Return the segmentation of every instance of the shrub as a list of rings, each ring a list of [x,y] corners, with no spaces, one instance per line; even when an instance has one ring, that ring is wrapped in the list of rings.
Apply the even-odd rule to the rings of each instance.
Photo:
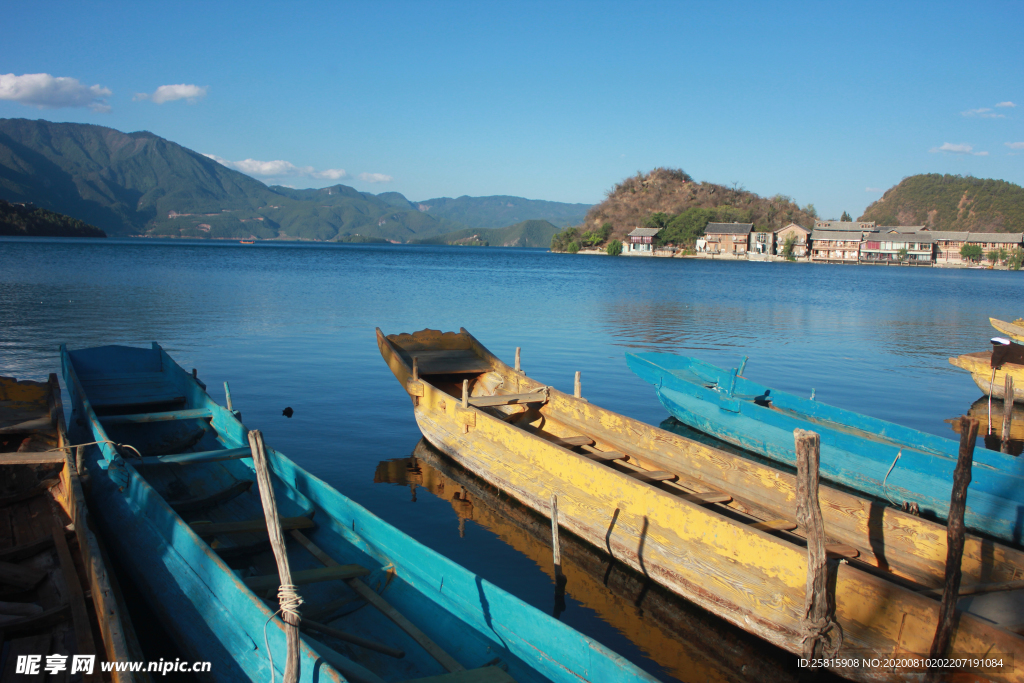
[[[574,240],[574,241],[569,242],[566,248],[566,251],[571,254],[575,254],[579,252],[580,246],[578,242]]]
[[[982,258],[983,254],[982,248],[976,244],[965,244],[961,247],[960,254],[962,259],[969,261],[978,261]]]
[[[612,240],[608,245],[606,250],[608,255],[613,256],[617,256],[621,254],[623,246],[621,241],[617,240]]]
[[[1017,271],[1024,265],[1024,249],[1018,247],[1009,252],[1006,259],[1007,268]]]

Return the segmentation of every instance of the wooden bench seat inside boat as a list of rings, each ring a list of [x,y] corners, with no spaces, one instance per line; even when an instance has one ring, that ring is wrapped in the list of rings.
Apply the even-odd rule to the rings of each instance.
[[[545,392],[531,392],[530,393],[508,394],[501,395],[469,397],[468,401],[470,405],[478,408],[520,404],[537,403],[543,403],[548,400]]]
[[[83,375],[80,380],[93,408],[99,413],[128,408],[141,412],[147,407],[181,404],[185,403],[185,397],[178,388],[173,385],[162,372],[139,372],[114,375],[93,376]]]

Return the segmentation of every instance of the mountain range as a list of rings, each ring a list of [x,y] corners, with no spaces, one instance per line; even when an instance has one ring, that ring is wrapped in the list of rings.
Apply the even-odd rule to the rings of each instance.
[[[264,184],[196,152],[148,132],[125,133],[101,126],[20,119],[0,119],[0,198],[12,202],[30,202],[39,207],[67,215],[103,229],[110,236],[133,235],[159,237],[293,239],[333,241],[376,241],[409,242],[472,229],[485,232],[481,241],[499,245],[508,241],[504,235],[489,239],[485,231],[531,220],[549,221],[559,227],[580,222],[590,206],[502,196],[441,198],[412,202],[396,191],[373,195],[344,185],[300,190]],[[526,246],[548,246],[550,236],[544,241]]]

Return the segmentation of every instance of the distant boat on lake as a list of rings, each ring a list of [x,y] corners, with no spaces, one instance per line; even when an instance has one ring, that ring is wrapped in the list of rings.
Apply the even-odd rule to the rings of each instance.
[[[255,240],[240,240],[240,243],[250,245],[255,244]]]

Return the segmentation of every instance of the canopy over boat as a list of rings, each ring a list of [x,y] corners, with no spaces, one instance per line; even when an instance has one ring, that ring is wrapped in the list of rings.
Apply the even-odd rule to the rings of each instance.
[[[797,654],[804,650],[807,573],[806,530],[795,522],[796,481],[793,475],[737,455],[726,453],[603,409],[539,383],[500,361],[464,329],[457,333],[430,330],[386,336],[378,329],[378,345],[383,358],[410,397],[419,428],[431,444],[495,487],[548,517],[556,500],[559,525],[665,587],[746,630]],[[837,658],[861,653],[928,652],[935,632],[939,604],[928,592],[944,583],[947,530],[938,524],[823,485],[819,494],[829,551],[837,560],[830,598],[844,638],[828,643]],[[1024,553],[977,537],[967,537],[963,564],[964,584],[1008,587],[1024,570]],[[1004,650],[1024,654],[1024,640],[1013,632],[1017,618],[961,614],[953,649],[964,652]],[[859,668],[836,669],[854,680],[912,680],[917,674]],[[985,675],[1024,681],[1024,673],[1004,670]]]
[[[796,466],[793,429],[813,430],[821,435],[821,477],[901,507],[918,509],[922,515],[943,520],[947,517],[959,442],[766,387],[739,375],[736,369],[727,371],[694,358],[657,353],[626,354],[627,364],[637,375],[655,386],[660,401],[674,417],[693,428],[784,465]],[[1006,454],[976,449],[964,523],[970,528],[1020,545],[1024,522],[1018,511],[1024,508],[1024,461]]]
[[[280,676],[285,663],[285,631],[275,596],[280,581],[271,549],[246,430],[238,413],[215,404],[196,375],[185,372],[154,342],[152,349],[111,346],[62,352],[63,368],[73,402],[77,439],[97,442],[85,455],[92,474],[96,514],[120,558],[180,648],[193,659],[212,662],[211,678],[224,681],[270,680],[272,667]],[[266,454],[293,580],[303,598],[299,680],[377,683],[437,676],[437,682],[469,680],[500,683],[654,680],[612,652],[428,549],[365,510],[270,447]]]

